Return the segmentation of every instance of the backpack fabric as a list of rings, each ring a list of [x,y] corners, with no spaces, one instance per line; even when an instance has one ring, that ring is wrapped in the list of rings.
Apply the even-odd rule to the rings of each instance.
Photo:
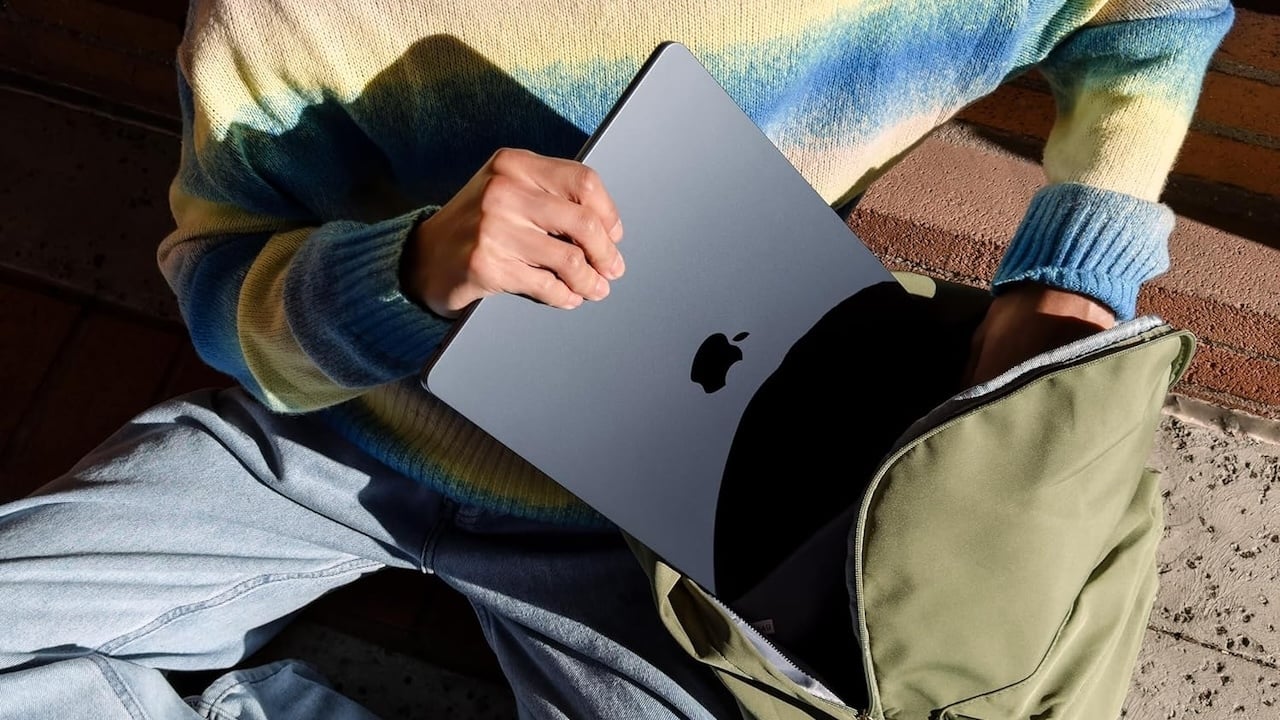
[[[1155,552],[1164,524],[1158,476],[1146,466],[1167,392],[1186,369],[1195,347],[1193,335],[1146,316],[1029,361],[986,384],[941,398],[896,431],[888,446],[858,448],[858,432],[851,432],[843,456],[876,455],[872,464],[853,458],[844,467],[873,469],[847,478],[839,466],[784,481],[777,492],[806,495],[806,484],[855,486],[844,508],[822,508],[822,521],[774,572],[798,572],[799,558],[827,554],[844,562],[820,582],[787,583],[793,602],[811,602],[829,632],[814,632],[819,642],[779,646],[771,640],[769,619],[743,617],[633,539],[627,538],[652,583],[656,608],[666,628],[687,653],[712,669],[737,699],[745,719],[778,720],[806,718],[898,720],[1093,719],[1119,716],[1156,592]],[[913,386],[935,394],[948,383],[911,381],[922,372],[956,376],[969,350],[967,342],[989,299],[987,292],[900,272],[902,313],[883,308],[871,326],[860,327],[863,363],[880,363],[871,377],[857,361],[836,391],[839,403],[855,404],[859,386],[876,385],[876,402],[922,407]],[[821,611],[822,582],[836,587],[838,612]]]

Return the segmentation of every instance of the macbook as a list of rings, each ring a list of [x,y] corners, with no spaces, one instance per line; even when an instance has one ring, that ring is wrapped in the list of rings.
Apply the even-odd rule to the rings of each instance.
[[[737,592],[751,583],[725,575],[738,544],[716,532],[732,524],[739,534],[769,520],[735,515],[731,524],[719,512],[730,489],[722,487],[748,407],[798,344],[835,311],[857,312],[850,299],[900,290],[892,276],[687,49],[675,42],[659,45],[577,158],[598,172],[627,229],[620,246],[628,268],[605,299],[566,312],[516,295],[495,295],[477,302],[459,320],[420,376],[426,389],[713,593]],[[749,442],[769,442],[758,421]],[[749,477],[751,466],[734,471]]]

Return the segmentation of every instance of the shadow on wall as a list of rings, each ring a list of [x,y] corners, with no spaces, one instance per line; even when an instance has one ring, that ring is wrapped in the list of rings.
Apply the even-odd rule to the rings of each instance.
[[[1204,178],[1172,174],[1160,199],[1180,215],[1276,249],[1280,249],[1280,235],[1275,231],[1280,225],[1280,198],[1250,191]],[[1038,138],[1025,136],[965,121],[965,126],[978,137],[1029,161],[1040,163],[1045,143]],[[1276,116],[1280,118],[1280,107],[1276,107]]]
[[[1179,215],[1280,250],[1280,175],[1276,171],[1280,150],[1280,59],[1275,42],[1280,32],[1280,4],[1274,0],[1232,0],[1237,11],[1235,22],[1210,64],[1192,126],[1161,199]],[[1031,162],[1040,162],[1055,109],[1048,83],[1035,72],[1029,72],[959,114],[959,122],[975,136]]]

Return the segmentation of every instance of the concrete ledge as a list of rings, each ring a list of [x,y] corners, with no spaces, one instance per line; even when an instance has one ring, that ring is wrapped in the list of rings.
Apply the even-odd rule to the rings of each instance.
[[[1030,200],[1044,180],[1040,165],[990,140],[964,123],[953,123],[942,128],[870,188],[850,219],[850,226],[887,265],[977,286],[987,286]],[[1280,253],[1270,247],[1188,218],[1179,217],[1170,245],[1171,271],[1147,284],[1139,298],[1139,313],[1159,315],[1174,325],[1194,331],[1202,346],[1182,386],[1187,394],[1271,419],[1280,419]]]
[[[1178,393],[1171,393],[1166,400],[1164,413],[1187,423],[1203,427],[1222,431],[1232,435],[1241,434],[1262,442],[1280,445],[1280,421],[1257,416],[1244,412],[1227,410],[1209,402]]]

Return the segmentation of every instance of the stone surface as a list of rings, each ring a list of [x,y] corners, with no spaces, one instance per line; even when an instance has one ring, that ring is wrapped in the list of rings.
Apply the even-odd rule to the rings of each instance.
[[[319,670],[337,690],[366,707],[383,720],[446,718],[453,720],[507,720],[516,717],[515,704],[509,688],[502,684],[450,672],[411,655],[390,650],[322,625],[304,622],[291,625],[273,642],[270,653],[264,653],[260,659],[262,663],[284,658],[301,658]]]
[[[159,327],[110,312],[90,313],[50,366],[50,374],[30,411],[24,417],[22,426],[13,434],[0,467],[0,502],[19,497],[63,473],[132,417],[158,400],[177,349],[184,340],[176,329]]]
[[[1275,670],[1280,659],[1280,446],[1264,443],[1243,434],[1198,427],[1170,418],[1165,419],[1151,465],[1162,472],[1166,496],[1166,531],[1159,558],[1161,587],[1151,622],[1152,627]]]
[[[1165,633],[1148,631],[1122,716],[1126,720],[1173,720],[1179,718],[1200,718],[1206,720],[1263,720],[1280,716],[1280,672]]]
[[[155,254],[158,244],[174,226],[167,205],[168,186],[178,165],[179,144],[176,137],[124,124],[0,87],[0,136],[17,140],[0,144],[0,265],[157,317],[177,319],[177,309],[171,292],[157,269]]]
[[[0,284],[0,387],[5,391],[5,401],[0,406],[0,459],[4,453],[25,413],[35,398],[49,368],[74,324],[79,308],[74,304],[11,285]]]

